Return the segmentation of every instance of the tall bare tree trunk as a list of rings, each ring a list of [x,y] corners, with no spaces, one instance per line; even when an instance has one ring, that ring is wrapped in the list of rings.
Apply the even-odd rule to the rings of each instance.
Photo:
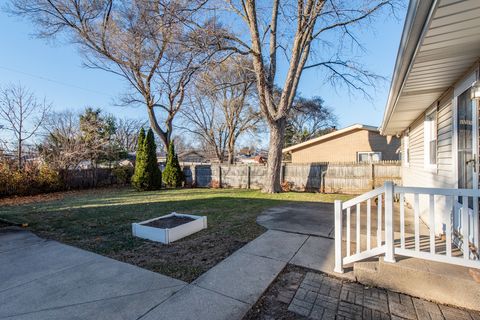
[[[232,164],[234,163],[235,151],[235,145],[234,132],[232,132],[229,138],[228,143],[228,164]]]
[[[267,163],[267,176],[265,181],[265,185],[263,191],[267,193],[276,193],[281,192],[281,183],[280,178],[281,174],[282,152],[284,144],[284,137],[286,125],[286,118],[283,117],[273,122],[269,122],[270,136],[269,149]]]
[[[163,131],[158,123],[153,106],[147,106],[147,110],[149,118],[150,125],[154,132],[159,136],[165,147],[165,150],[169,150],[168,149],[171,139],[171,130],[172,126],[171,121],[167,124],[167,131]]]

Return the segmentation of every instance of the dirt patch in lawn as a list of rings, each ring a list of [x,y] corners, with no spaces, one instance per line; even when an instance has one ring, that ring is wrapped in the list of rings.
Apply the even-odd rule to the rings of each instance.
[[[195,219],[188,217],[170,216],[172,217],[168,217],[155,220],[143,225],[157,228],[168,229],[174,228],[178,226],[182,225],[195,220]]]
[[[288,264],[286,268],[279,274],[277,278],[270,286],[263,295],[244,317],[243,320],[274,320],[285,320],[306,319],[292,312],[288,311],[288,307],[303,279],[306,273],[306,269],[298,267]]]
[[[168,245],[147,241],[139,247],[132,250],[124,250],[120,252],[112,254],[106,254],[112,258],[173,277],[187,282],[191,282],[247,243],[247,241],[239,241],[234,238],[223,234],[209,233],[204,233],[197,237],[189,237]]]

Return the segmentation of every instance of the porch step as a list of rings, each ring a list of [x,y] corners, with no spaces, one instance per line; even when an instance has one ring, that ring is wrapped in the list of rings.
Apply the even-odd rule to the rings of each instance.
[[[395,263],[385,263],[381,257],[378,261],[373,261],[359,262],[354,264],[354,275],[359,282],[365,285],[379,287],[440,303],[452,305],[480,311],[480,284],[475,281],[469,272],[469,268],[414,258],[407,258],[399,260]]]

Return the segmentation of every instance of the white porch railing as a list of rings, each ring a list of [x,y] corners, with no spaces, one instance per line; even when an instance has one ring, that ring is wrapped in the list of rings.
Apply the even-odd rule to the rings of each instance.
[[[480,268],[480,261],[478,257],[479,239],[479,190],[465,189],[449,189],[406,187],[394,186],[392,182],[386,182],[383,186],[350,200],[343,202],[339,200],[335,201],[335,272],[343,273],[343,266],[372,257],[383,255],[386,262],[395,262],[395,256],[406,256],[476,268]],[[435,212],[436,204],[440,199],[442,203],[441,233],[436,221],[439,217]],[[406,198],[413,203],[413,212],[406,207]],[[420,219],[421,215],[428,221],[429,228],[425,227]],[[421,198],[424,202],[425,211],[421,212]],[[355,208],[355,220],[352,221],[352,208]],[[376,213],[372,211],[376,203]],[[411,224],[406,221],[413,221],[413,229]],[[394,203],[396,199],[400,200],[398,204]],[[351,233],[355,235],[354,240]]]

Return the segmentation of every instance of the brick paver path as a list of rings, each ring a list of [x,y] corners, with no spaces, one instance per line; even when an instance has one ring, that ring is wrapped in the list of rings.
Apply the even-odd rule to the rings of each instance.
[[[308,272],[295,294],[287,310],[312,319],[417,319],[421,320],[426,319],[455,319],[480,320],[480,313],[445,306],[378,288],[369,288],[359,284],[332,278],[322,274]]]

